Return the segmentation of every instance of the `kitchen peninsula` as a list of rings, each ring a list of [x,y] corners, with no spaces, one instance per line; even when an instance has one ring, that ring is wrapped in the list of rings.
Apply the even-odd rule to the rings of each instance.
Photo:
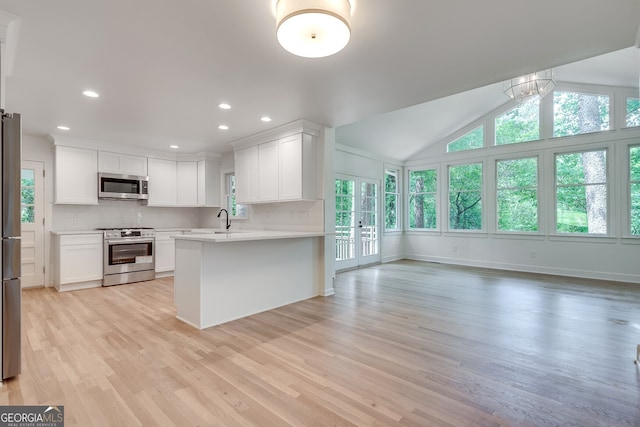
[[[264,231],[238,231],[234,232],[221,232],[195,233],[175,236],[175,263],[174,296],[178,319],[202,329],[320,295],[324,280],[324,232]]]

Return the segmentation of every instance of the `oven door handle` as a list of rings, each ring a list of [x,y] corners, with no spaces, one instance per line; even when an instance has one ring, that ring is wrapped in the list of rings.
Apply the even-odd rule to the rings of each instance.
[[[154,243],[156,239],[150,238],[152,239],[123,239],[105,240],[106,244],[110,245],[119,244],[125,244],[130,243],[134,244],[141,243]]]

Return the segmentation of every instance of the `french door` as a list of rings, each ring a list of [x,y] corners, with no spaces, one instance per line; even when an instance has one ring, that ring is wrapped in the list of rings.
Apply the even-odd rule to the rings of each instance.
[[[380,262],[379,201],[379,181],[362,178],[339,176],[335,179],[336,197],[336,269],[340,270],[373,263]]]
[[[43,162],[23,161],[21,173],[21,280],[22,288],[44,286],[44,221]]]

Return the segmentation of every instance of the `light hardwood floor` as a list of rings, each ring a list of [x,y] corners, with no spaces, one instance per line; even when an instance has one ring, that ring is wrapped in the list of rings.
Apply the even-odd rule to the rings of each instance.
[[[235,426],[371,425],[432,426],[640,426],[640,369],[633,364],[636,346],[640,341],[640,286],[633,285],[452,267],[412,261],[401,261],[338,274],[335,296],[309,300],[201,331],[175,320],[172,279],[59,294],[50,288],[23,292],[23,373],[0,388],[0,405],[65,405],[66,426]]]

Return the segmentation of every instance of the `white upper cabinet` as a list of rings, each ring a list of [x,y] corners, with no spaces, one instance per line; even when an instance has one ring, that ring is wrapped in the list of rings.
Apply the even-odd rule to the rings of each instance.
[[[122,174],[126,175],[147,176],[147,157],[129,155],[109,152],[99,151],[98,156],[98,168],[99,172]]]
[[[299,133],[276,140],[258,144],[247,148],[242,148],[235,151],[236,196],[239,203],[249,203],[304,200],[312,200],[316,198],[316,164],[315,147],[313,143],[313,136],[305,133]]]
[[[314,147],[312,141],[312,136],[307,134],[299,134],[279,140],[279,200],[308,200],[316,198],[315,184],[316,180],[316,172],[314,151]]]
[[[55,203],[60,204],[73,204],[94,205],[98,205],[98,182],[97,178],[98,170],[98,152],[95,150],[76,148],[57,145],[55,148],[55,178],[54,183]]]
[[[198,166],[197,161],[177,161],[177,206],[197,206],[198,202]]]
[[[254,146],[235,151],[234,162],[235,160],[236,199],[238,203],[245,204],[258,202],[258,183],[259,179],[258,172],[258,147]]]
[[[278,152],[279,146],[278,141],[274,141],[258,145],[258,200],[262,202],[278,201],[279,197],[279,161]]]
[[[197,202],[198,206],[209,207],[217,207],[221,206],[220,163],[219,159],[209,159],[205,160],[199,160],[197,163],[198,180],[197,178],[197,191],[198,189]]]
[[[177,161],[148,158],[148,164],[149,188],[149,193],[148,206],[177,206]]]

